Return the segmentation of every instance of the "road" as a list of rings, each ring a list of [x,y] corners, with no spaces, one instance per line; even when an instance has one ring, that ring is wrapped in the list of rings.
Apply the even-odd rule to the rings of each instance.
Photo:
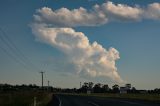
[[[107,98],[99,97],[83,96],[69,95],[57,94],[56,96],[60,102],[59,101],[60,105],[58,106],[154,106],[160,106],[160,104],[156,103],[149,102],[136,100],[120,99]],[[53,106],[59,105],[57,105],[58,104],[55,105],[52,105]]]

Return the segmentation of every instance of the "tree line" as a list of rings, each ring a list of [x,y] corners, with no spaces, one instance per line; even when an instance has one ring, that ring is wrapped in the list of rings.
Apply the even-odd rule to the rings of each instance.
[[[48,86],[43,87],[43,90],[46,91],[56,92],[69,93],[121,93],[121,89],[122,91],[125,87],[125,91],[128,93],[143,93],[156,94],[160,94],[160,88],[156,88],[152,90],[138,90],[134,87],[131,87],[131,84],[127,84],[123,87],[121,87],[117,84],[115,84],[111,87],[110,88],[108,84],[104,84],[98,83],[94,84],[93,82],[84,82],[82,86],[79,88],[55,88],[51,86],[48,87]],[[33,84],[25,85],[26,84],[18,85],[2,84],[1,84],[0,85],[0,92],[13,91],[31,91],[36,90],[34,91],[41,90],[42,90],[42,87],[40,86],[35,85],[37,84]]]
[[[59,92],[68,93],[121,93],[121,88],[125,88],[127,94],[128,93],[143,93],[156,94],[160,94],[160,88],[156,88],[153,90],[138,90],[134,87],[131,87],[131,84],[125,84],[125,86],[123,87],[121,87],[117,84],[115,84],[110,88],[108,84],[104,84],[98,83],[94,84],[93,82],[84,82],[82,86],[78,89],[75,88],[71,89],[67,88],[65,89],[57,88],[58,93]]]

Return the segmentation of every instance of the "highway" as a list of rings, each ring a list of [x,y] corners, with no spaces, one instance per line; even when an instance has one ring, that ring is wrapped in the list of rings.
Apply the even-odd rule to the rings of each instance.
[[[56,97],[59,102],[60,103],[55,103],[56,102],[58,101],[54,101],[54,103],[53,102],[52,105],[49,106],[160,106],[160,104],[159,103],[145,102],[147,101],[133,100],[123,99],[107,98],[99,97],[83,96],[69,95],[57,94]]]

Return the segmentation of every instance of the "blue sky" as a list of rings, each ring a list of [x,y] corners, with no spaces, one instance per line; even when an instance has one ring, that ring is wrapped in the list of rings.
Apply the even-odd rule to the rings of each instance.
[[[81,7],[83,7],[88,10],[92,9],[95,4],[100,5],[108,1],[102,0],[89,0],[91,1],[83,0],[36,0],[32,1],[22,0],[2,0],[0,3],[0,26],[7,34],[11,40],[16,46],[27,58],[30,62],[34,64],[37,68],[35,68],[26,62],[27,69],[19,63],[23,61],[21,56],[14,53],[9,49],[7,47],[1,39],[0,42],[0,47],[8,51],[12,56],[7,55],[4,50],[0,49],[0,83],[21,84],[26,83],[24,84],[34,83],[40,85],[41,77],[38,71],[45,70],[46,72],[45,77],[45,81],[47,85],[47,80],[50,80],[51,84],[57,87],[79,87],[79,82],[89,81],[105,83],[109,84],[110,86],[114,83],[107,78],[88,78],[68,73],[68,71],[59,71],[64,68],[67,70],[74,70],[74,66],[70,63],[62,62],[67,58],[66,54],[56,47],[42,42],[36,41],[36,37],[32,32],[30,25],[34,22],[33,15],[36,14],[36,10],[41,8],[46,7],[56,10],[64,7],[70,10]],[[87,37],[92,44],[94,41],[103,46],[107,51],[111,46],[118,50],[120,55],[120,59],[116,61],[116,65],[118,73],[123,80],[126,81],[134,86],[139,89],[152,89],[160,86],[160,77],[159,79],[160,71],[160,46],[159,48],[160,42],[159,43],[160,35],[160,17],[157,19],[150,19],[145,18],[139,21],[131,21],[127,22],[117,21],[113,21],[105,23],[105,24],[92,27],[88,26],[74,26],[73,29],[78,32],[83,32]],[[160,3],[160,1],[158,0],[111,0],[112,3],[117,4],[117,3],[126,5],[131,6],[139,5],[141,7],[147,7],[147,5],[154,3]],[[19,64],[13,57],[14,57],[18,58]],[[160,10],[159,12],[159,17],[160,15]]]

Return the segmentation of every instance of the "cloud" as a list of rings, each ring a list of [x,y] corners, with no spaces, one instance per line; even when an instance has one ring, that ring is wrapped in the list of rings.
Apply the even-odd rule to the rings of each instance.
[[[39,22],[44,22],[52,25],[58,27],[58,26],[61,27],[66,27],[83,26],[92,26],[99,25],[103,24],[107,22],[107,18],[102,13],[97,11],[98,12],[94,11],[87,11],[85,8],[81,7],[78,9],[68,10],[70,9],[64,8],[63,8],[56,10],[55,11],[50,8],[46,7],[44,7],[42,8],[37,10],[37,14],[35,15],[34,16],[35,20]]]
[[[141,19],[142,9],[136,6],[132,7],[127,5],[121,4],[117,4],[117,5],[111,2],[106,2],[108,3],[103,3],[101,7],[103,12],[104,12],[106,16],[109,16],[107,17],[111,20],[126,21],[134,21],[139,20]]]
[[[144,17],[148,18],[149,19],[160,20],[160,3],[151,3],[153,4],[149,4],[147,8],[144,12]]]
[[[84,33],[80,32],[76,32],[72,27],[83,26],[94,26],[106,24],[107,22],[118,21],[122,22],[133,21],[139,21],[143,19],[147,19],[160,20],[160,3],[152,3],[145,7],[141,7],[136,5],[134,6],[130,6],[123,4],[115,4],[111,2],[108,2],[101,5],[93,5],[92,9],[88,10],[82,7],[76,9],[70,10],[66,8],[62,8],[55,10],[50,9],[52,8],[45,7],[38,9],[34,15],[34,20],[31,26],[33,34],[36,36],[36,40],[50,45],[64,53],[67,58],[64,58],[65,63],[64,67],[66,67],[68,62],[69,67],[71,66],[70,70],[66,70],[66,73],[73,74],[83,77],[87,78],[104,77],[109,78],[117,82],[123,82],[123,81],[118,73],[116,65],[116,61],[120,58],[119,53],[116,49],[112,47],[107,50],[103,46],[96,42],[90,43],[88,37]],[[60,69],[60,65],[56,67]],[[60,62],[56,64],[62,63]]]
[[[55,10],[50,9],[52,8],[44,7],[42,8],[37,10],[37,12],[34,16],[35,21],[39,22],[40,23],[46,23],[50,25],[50,26],[61,27],[67,27],[86,26],[94,26],[106,24],[107,22],[116,21],[126,22],[129,21],[139,21],[143,19],[148,19],[159,20],[160,18],[160,3],[152,3],[145,7],[141,7],[137,5],[133,6],[129,6],[124,4],[114,4],[113,2],[107,1],[109,2],[104,3],[101,5],[95,5],[91,8],[93,9],[88,10],[82,7],[81,7],[78,9],[76,9],[70,10],[66,8],[62,8]]]
[[[101,6],[102,11],[107,15],[109,19],[107,20],[120,21],[138,21],[143,19],[160,20],[160,3],[155,3],[149,4],[145,7],[142,7],[138,5],[133,6],[129,6],[124,4],[117,4],[117,5],[112,2],[106,2],[108,3],[103,3]]]
[[[66,71],[66,73],[73,73],[76,75],[82,76],[86,78],[89,77],[106,77],[118,82],[122,82],[122,80],[117,71],[115,61],[119,59],[119,53],[115,48],[111,48],[108,50],[107,50],[101,46],[103,45],[101,45],[96,42],[90,43],[86,35],[83,34],[85,33],[80,32],[76,32],[74,29],[70,28],[52,28],[47,26],[43,24],[37,24],[37,23],[32,25],[32,30],[38,41],[46,43],[58,49],[63,52],[66,56],[68,60],[66,61],[68,62],[74,66],[74,70],[70,71]]]

